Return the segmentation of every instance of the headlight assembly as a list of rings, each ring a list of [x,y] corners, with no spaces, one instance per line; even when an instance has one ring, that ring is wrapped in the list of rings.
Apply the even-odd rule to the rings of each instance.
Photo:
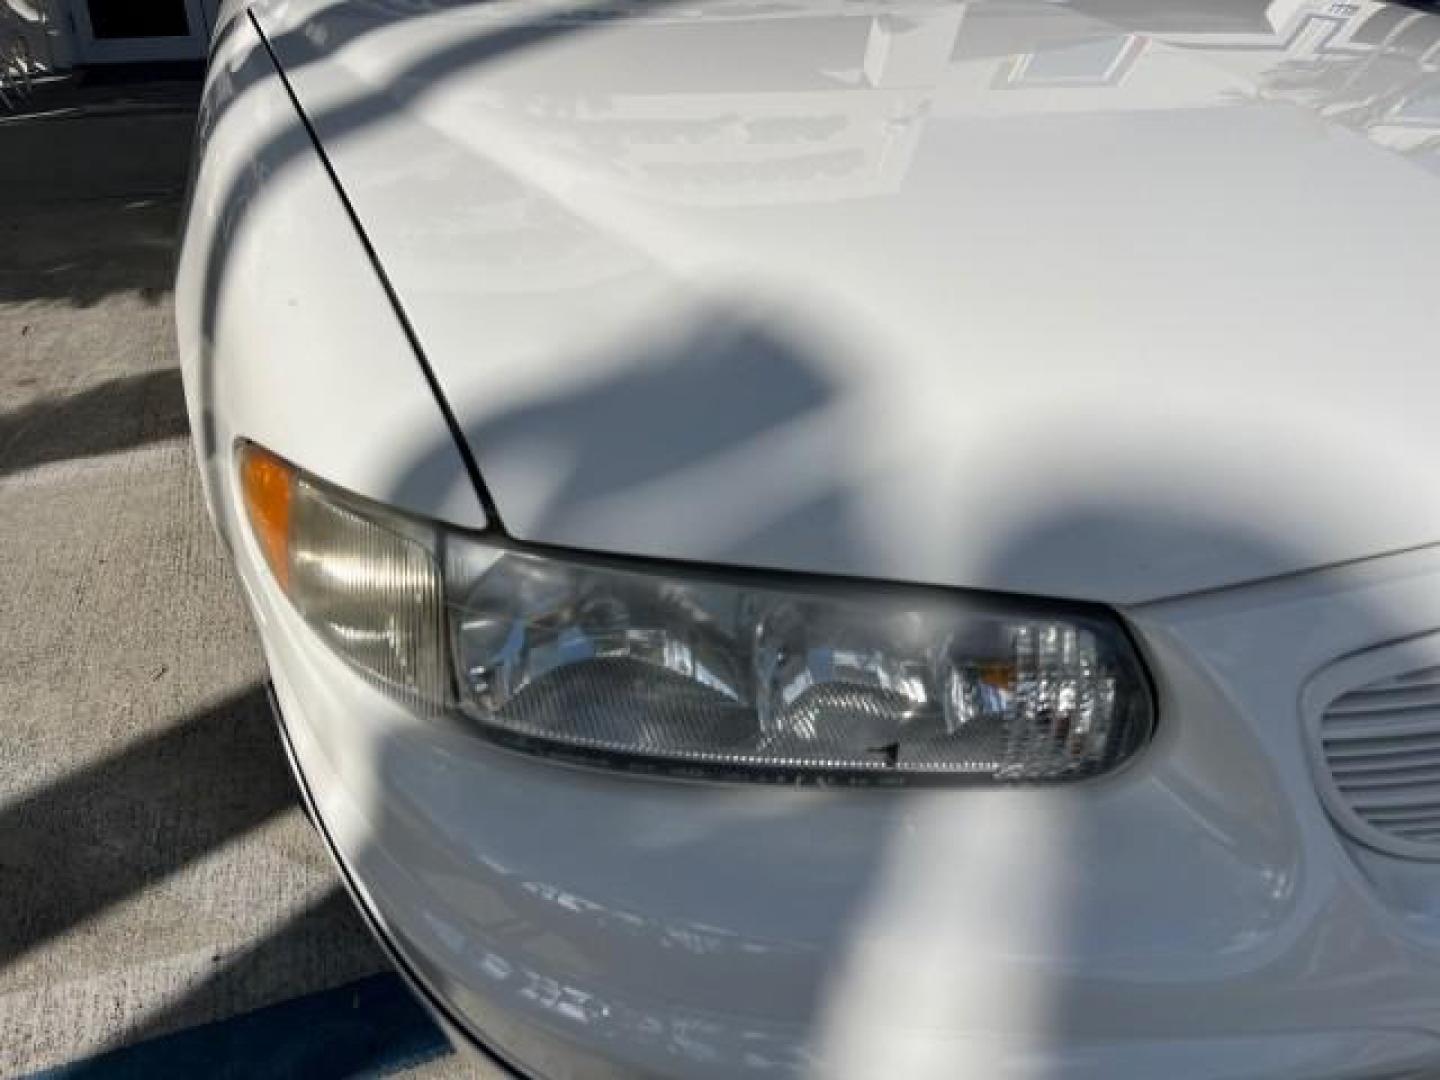
[[[1106,773],[1134,754],[1153,730],[1153,702],[1139,661],[1119,624],[1094,609],[1000,600],[954,592],[551,554],[405,517],[310,477],[253,444],[241,444],[237,460],[248,518],[259,548],[285,595],[325,644],[390,693],[424,710],[462,716],[477,734],[519,750],[624,768],[724,779],[992,782],[1068,780]]]

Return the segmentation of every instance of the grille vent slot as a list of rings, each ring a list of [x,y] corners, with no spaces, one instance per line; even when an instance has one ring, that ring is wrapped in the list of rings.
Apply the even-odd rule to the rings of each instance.
[[[1372,846],[1412,858],[1440,859],[1440,659],[1431,651],[1428,664],[1395,674],[1386,674],[1340,693],[1330,693],[1315,719],[1320,763],[1323,767],[1320,787],[1334,818],[1355,837]],[[1338,666],[1353,675],[1377,674],[1372,654]],[[1380,654],[1395,662],[1413,650],[1406,648]],[[1394,670],[1393,661],[1380,666]]]

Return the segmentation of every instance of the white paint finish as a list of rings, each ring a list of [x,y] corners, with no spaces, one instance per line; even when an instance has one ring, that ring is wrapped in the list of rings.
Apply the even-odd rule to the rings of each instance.
[[[982,1071],[986,1076],[1320,1078],[1433,1072],[1440,1060],[1432,1019],[1440,1005],[1440,922],[1413,919],[1351,861],[1321,808],[1304,758],[1296,695],[1306,672],[1361,645],[1430,625],[1440,591],[1440,557],[1427,553],[1132,612],[1158,674],[1165,727],[1158,742],[1119,777],[1067,788],[1002,791],[829,792],[646,781],[546,764],[498,751],[451,725],[414,720],[325,652],[274,590],[247,543],[238,560],[266,626],[265,640],[303,770],[347,864],[409,959],[485,1037],[542,1075],[875,1076],[877,1068],[927,1078]],[[1440,897],[1433,871],[1421,887]]]
[[[422,513],[480,529],[485,517],[440,410],[329,178],[251,23],[239,17],[222,33],[213,58],[200,120],[199,168],[185,231],[176,287],[177,325],[188,406],[208,496],[233,468],[232,450],[237,437],[249,438],[356,492]]]
[[[261,0],[260,14],[466,429],[506,526],[517,537],[637,554],[1135,602],[1333,563],[1440,540],[1440,501],[1424,498],[1439,464],[1433,292],[1440,279],[1440,191],[1421,148],[1440,128],[1423,107],[1437,53],[1365,44],[1368,19],[1397,9],[1410,38],[1440,37],[1440,18],[1375,4],[1236,13],[1185,0],[1139,5],[802,2],[761,14],[730,0],[583,7],[514,2],[329,5],[319,0]]]
[[[480,60],[474,40],[521,10],[503,2],[370,26],[352,5],[306,21],[307,7],[271,5],[272,30],[476,446],[512,530],[587,546],[1122,599],[1155,596],[1431,539],[1433,442],[1424,316],[1434,180],[1394,148],[1394,125],[1347,132],[1290,103],[1231,104],[1270,77],[1252,55],[1202,56],[1149,40],[1142,49],[1072,8],[911,8],[919,41],[875,14],[760,20],[653,7]],[[1358,650],[1436,630],[1440,548],[1127,610],[1160,692],[1157,741],[1120,775],[1064,789],[842,792],[670,784],[555,766],[494,750],[457,726],[411,718],[320,648],[273,589],[239,520],[227,453],[206,469],[320,810],[367,896],[412,963],[491,1040],[543,1073],[866,1076],[897,1062],[910,1076],[1021,1075],[1351,1076],[1440,1067],[1440,882],[1435,869],[1346,846],[1325,815],[1307,763],[1298,696],[1314,672]],[[181,343],[202,450],[247,434],[355,491],[470,526],[484,522],[408,347],[281,89],[242,21],[220,45],[210,89],[211,117],[180,281]],[[796,177],[806,140],[847,145],[846,167]],[[1001,93],[994,79],[1072,78],[1084,60],[1103,84]],[[719,111],[713,147],[679,138]],[[1305,20],[1274,10],[1257,37]],[[336,62],[301,65],[306,47],[327,49]],[[433,65],[366,96],[414,62]],[[1016,58],[1015,34],[1048,42]],[[460,76],[434,58],[450,40]],[[1320,81],[1349,70],[1320,55]],[[1098,254],[1120,236],[1125,262]]]
[[[1406,642],[1406,649],[1435,633],[1440,605],[1440,550],[1431,548],[1228,592],[1152,605],[1129,612],[1162,675],[1176,652],[1193,657],[1251,718],[1283,785],[1296,792],[1309,817],[1324,818],[1323,799],[1316,787],[1311,741],[1314,700],[1305,701],[1305,688],[1326,688],[1334,672],[1367,654],[1382,655],[1379,647]],[[1333,870],[1385,907],[1392,926],[1409,941],[1405,948],[1423,956],[1440,956],[1440,865],[1387,855],[1343,838],[1326,819],[1326,826],[1305,832],[1318,855],[1339,845],[1349,857],[1334,862]],[[1316,941],[1316,949],[1332,947]]]

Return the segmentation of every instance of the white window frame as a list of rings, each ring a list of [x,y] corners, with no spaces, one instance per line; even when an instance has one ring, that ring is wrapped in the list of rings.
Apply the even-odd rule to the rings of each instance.
[[[146,62],[201,59],[206,55],[210,29],[210,9],[214,5],[203,0],[183,0],[190,28],[188,35],[174,37],[97,39],[94,34],[87,0],[69,0],[68,15],[74,34],[74,47],[76,63],[107,63]]]

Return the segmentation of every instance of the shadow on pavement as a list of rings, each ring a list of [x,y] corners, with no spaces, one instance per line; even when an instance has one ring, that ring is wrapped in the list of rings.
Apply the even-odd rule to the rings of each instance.
[[[0,969],[33,949],[293,807],[297,800],[262,689],[254,686],[94,764],[83,766],[28,797],[0,809]]]
[[[196,1027],[33,1075],[29,1080],[188,1080],[193,1077],[228,1078],[257,1077],[313,1080],[324,1077],[387,1076],[447,1054],[449,1045],[396,975],[379,974],[295,1001],[284,1001],[235,1018]]]
[[[113,378],[68,395],[42,398],[10,412],[0,413],[0,477],[40,464],[94,457],[183,436],[188,432],[180,375],[174,368]]]
[[[192,143],[199,83],[170,92],[161,103],[118,99],[102,107],[97,99],[60,114],[0,118],[0,251],[0,303],[49,300],[85,309],[114,294],[135,293],[155,304],[170,291],[173,279],[173,250]]]
[[[157,304],[171,293],[174,241],[178,220],[179,193],[161,190],[113,198],[64,200],[58,203],[38,205],[0,201],[0,240],[7,254],[0,270],[0,304],[34,301],[56,302],[87,309],[116,294],[134,294],[150,304]],[[4,145],[5,133],[0,130],[0,148]]]
[[[449,1051],[448,1043],[396,975],[387,971],[339,989],[322,989],[294,1000],[293,971],[297,954],[352,947],[357,921],[350,899],[338,884],[298,910],[272,932],[227,959],[177,1001],[114,1035],[109,1052],[59,1071],[66,1077],[194,1076],[197,1062],[181,1052],[185,1039],[194,1042],[206,1068],[248,1076],[350,1076],[364,1073],[378,1061],[432,1057]],[[214,1022],[227,1002],[260,999],[279,1003]],[[314,1015],[317,1003],[344,990],[339,1028],[327,1008]]]

